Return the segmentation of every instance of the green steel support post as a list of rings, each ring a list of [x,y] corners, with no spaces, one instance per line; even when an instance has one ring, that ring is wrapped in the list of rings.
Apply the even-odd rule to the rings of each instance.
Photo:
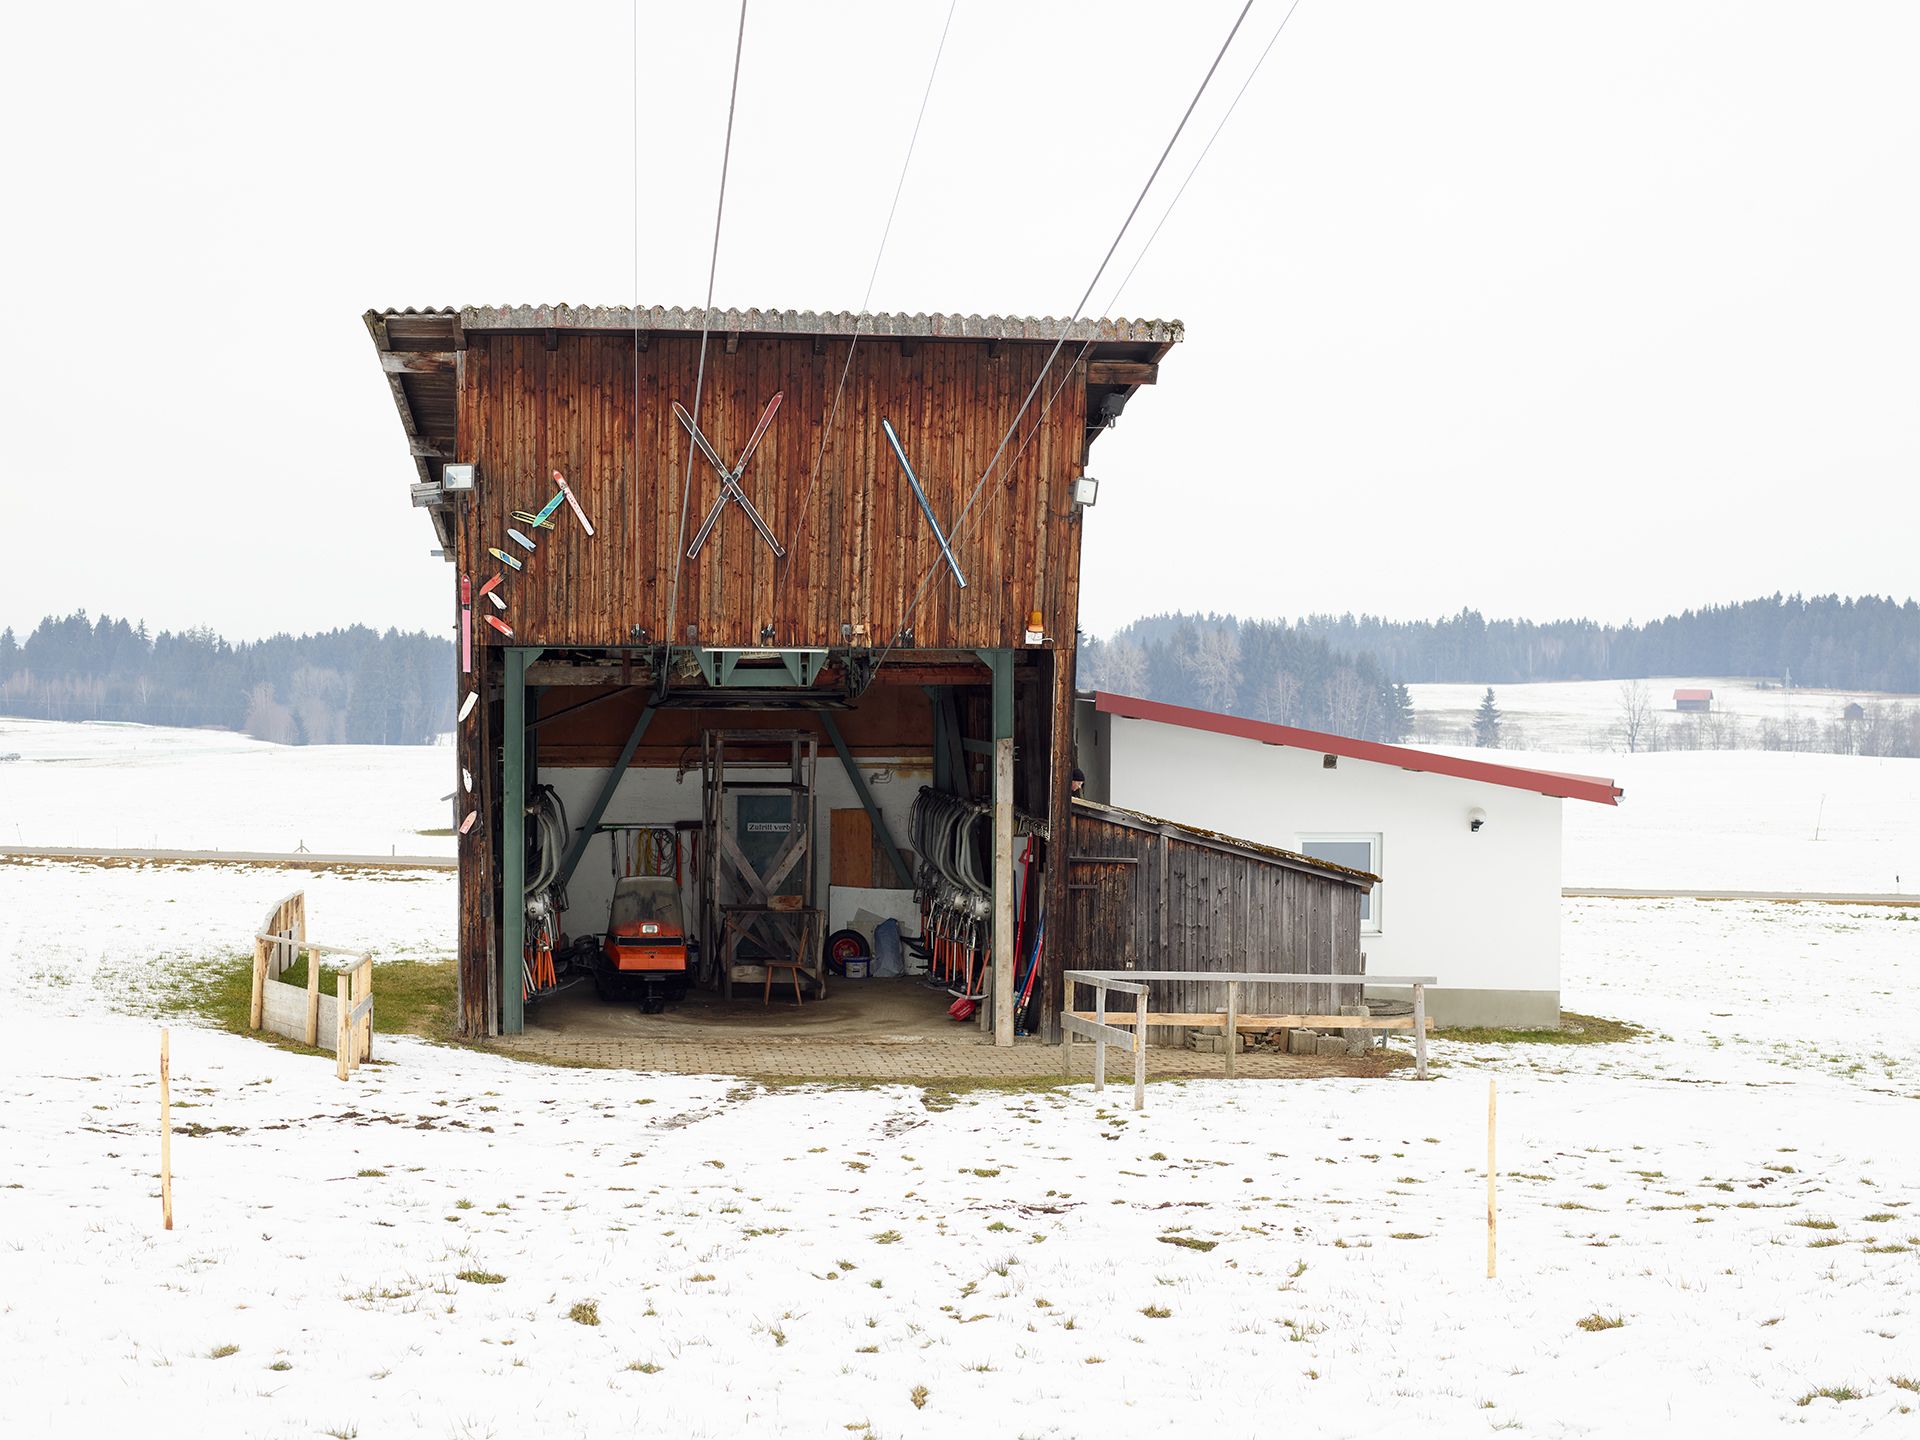
[[[864,778],[855,762],[831,713],[823,711],[820,716],[823,728],[841,762],[856,793],[870,820],[874,834],[880,841],[903,888],[912,889],[915,882],[904,858],[893,839]]]
[[[525,856],[526,760],[527,748],[525,679],[528,665],[542,653],[541,647],[507,647],[506,651],[502,751],[503,780],[501,806],[501,903],[502,913],[500,967],[500,1034],[522,1034],[524,1026]]]
[[[952,687],[942,687],[937,703],[944,717],[944,730],[948,759],[947,771],[952,793],[964,800],[971,799],[971,785],[963,748],[964,737],[957,704]]]
[[[610,771],[593,805],[562,863],[558,883],[563,887],[571,879],[610,804],[611,800],[656,712],[655,707],[648,705],[642,712],[624,744],[619,757]]]
[[[933,725],[932,783],[935,790],[945,792],[950,791],[952,782],[945,724],[946,714],[941,688],[923,687],[930,701]]]

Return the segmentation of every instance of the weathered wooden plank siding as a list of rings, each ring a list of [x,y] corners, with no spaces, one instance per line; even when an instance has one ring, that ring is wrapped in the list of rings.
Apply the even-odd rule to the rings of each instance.
[[[1071,921],[1061,951],[1061,968],[1170,970],[1212,974],[1261,971],[1337,975],[1361,975],[1360,888],[1338,877],[1210,844],[1203,839],[1121,821],[1092,809],[1075,807],[1071,813],[1067,911]],[[1248,985],[1242,992],[1242,1013],[1321,1013],[1329,1005],[1355,1002],[1355,994],[1297,985]],[[1224,991],[1200,983],[1165,982],[1155,985],[1153,1009],[1198,1012],[1224,1008]],[[1070,998],[1075,1008],[1090,1008],[1094,992],[1081,985]],[[1130,872],[1131,888],[1119,891],[1112,877]]]
[[[1046,344],[947,342],[862,341],[831,425],[827,419],[848,349],[839,341],[814,352],[807,338],[742,336],[732,356],[718,335],[709,342],[698,418],[702,431],[731,465],[775,392],[785,397],[741,484],[790,554],[778,562],[738,507],[729,505],[698,558],[681,562],[671,639],[682,644],[692,623],[703,645],[757,645],[769,624],[779,645],[845,645],[841,624],[868,625],[874,643],[890,641],[929,570],[935,573],[911,619],[920,648],[1016,646],[1029,611],[1038,608],[1066,644],[1077,612],[1078,532],[1070,494],[1084,448],[1084,372],[1055,367],[1046,383],[1067,382],[1043,421],[1035,403],[955,542],[970,585],[956,587],[878,426],[883,416],[896,426],[942,524],[952,532],[975,484],[1048,356]],[[462,508],[463,548],[477,582],[495,571],[485,547],[521,554],[506,536],[513,509],[537,509],[553,492],[549,471],[563,471],[597,529],[589,539],[563,510],[522,573],[510,574],[504,589],[518,644],[631,645],[636,625],[665,641],[675,562],[712,507],[720,482],[671,415],[674,400],[692,409],[700,351],[698,336],[654,334],[643,352],[625,335],[528,335],[472,335],[463,360],[458,412],[461,453],[480,465],[478,490]],[[483,643],[506,643],[489,629]]]

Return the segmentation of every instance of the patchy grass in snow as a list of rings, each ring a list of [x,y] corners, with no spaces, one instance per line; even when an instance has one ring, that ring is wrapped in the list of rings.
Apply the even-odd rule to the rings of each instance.
[[[409,1034],[444,1043],[451,1041],[455,1010],[455,974],[453,961],[376,960],[374,964],[374,1026],[376,1034]],[[171,978],[161,1008],[165,1012],[195,1016],[229,1033],[249,1034],[252,957],[235,957],[225,962],[204,961],[180,968]],[[283,972],[280,982],[303,990],[307,980],[307,962],[303,959]],[[304,1053],[321,1052],[263,1030],[254,1037]],[[322,973],[322,987],[331,983],[332,975]]]
[[[601,1322],[596,1301],[584,1301],[573,1304],[568,1313],[568,1318],[579,1324],[586,1326],[598,1326]]]
[[[1579,1329],[1590,1332],[1598,1332],[1624,1326],[1625,1322],[1622,1316],[1608,1316],[1595,1312],[1579,1319],[1576,1323]]]
[[[1864,1399],[1865,1393],[1848,1385],[1833,1387],[1819,1387],[1796,1399],[1795,1404],[1800,1407],[1809,1406],[1815,1399],[1826,1398],[1837,1402]]]
[[[1512,1029],[1493,1027],[1467,1027],[1436,1029],[1433,1038],[1467,1044],[1498,1044],[1515,1043],[1569,1045],[1589,1045],[1621,1042],[1636,1039],[1646,1034],[1646,1028],[1627,1022],[1563,1011],[1559,1029]]]

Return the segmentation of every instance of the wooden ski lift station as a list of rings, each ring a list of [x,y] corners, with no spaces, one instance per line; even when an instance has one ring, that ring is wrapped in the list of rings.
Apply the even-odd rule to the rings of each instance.
[[[553,976],[608,926],[608,893],[626,873],[676,876],[694,985],[740,987],[757,1009],[767,993],[825,995],[830,893],[914,895],[934,956],[1002,1045],[1022,1026],[1057,1036],[1063,966],[1109,962],[1074,953],[1066,864],[1082,526],[1091,450],[1183,336],[1178,322],[528,306],[365,314],[417,470],[412,502],[428,512],[450,570],[449,613],[456,634],[459,1025],[469,1037],[518,1032]],[[566,797],[564,826],[540,802],[547,788]],[[849,803],[822,815],[828,781]]]

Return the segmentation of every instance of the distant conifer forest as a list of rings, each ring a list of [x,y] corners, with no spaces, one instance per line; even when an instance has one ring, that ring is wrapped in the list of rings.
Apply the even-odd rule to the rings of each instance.
[[[453,645],[444,637],[356,626],[314,634],[231,643],[207,628],[150,633],[144,623],[77,613],[43,619],[22,643],[11,628],[0,632],[0,714],[60,720],[113,721],[244,731],[260,739],[289,744],[426,744],[453,726]]]

